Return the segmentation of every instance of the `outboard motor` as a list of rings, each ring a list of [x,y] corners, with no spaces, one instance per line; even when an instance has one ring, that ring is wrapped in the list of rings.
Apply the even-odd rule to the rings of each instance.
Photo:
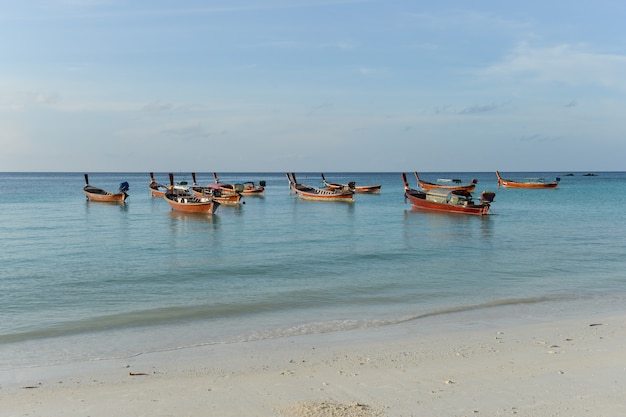
[[[125,192],[129,190],[129,183],[125,181],[125,182],[120,183],[119,188],[119,192]]]
[[[348,186],[349,190],[354,191],[355,189],[356,184],[355,181],[350,181],[349,183],[348,181]]]
[[[266,187],[266,181],[262,180],[263,181],[259,181],[259,183],[260,187]]]
[[[493,192],[487,191],[483,191],[481,194],[481,195],[480,199],[482,203],[490,203],[494,201],[495,197],[495,193]]]

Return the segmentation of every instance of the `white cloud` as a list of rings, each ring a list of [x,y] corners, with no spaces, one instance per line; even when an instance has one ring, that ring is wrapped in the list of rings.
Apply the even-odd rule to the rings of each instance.
[[[141,110],[143,111],[150,112],[156,112],[167,111],[172,110],[173,106],[172,104],[168,103],[162,103],[159,101],[155,101],[145,105]]]
[[[572,85],[598,85],[615,88],[626,89],[626,80],[623,75],[626,71],[626,56],[613,54],[600,53],[587,50],[584,46],[565,44],[543,48],[534,48],[526,44],[521,44],[500,62],[490,66],[484,70],[484,75],[492,77],[513,78],[520,78],[532,81],[566,83]]]

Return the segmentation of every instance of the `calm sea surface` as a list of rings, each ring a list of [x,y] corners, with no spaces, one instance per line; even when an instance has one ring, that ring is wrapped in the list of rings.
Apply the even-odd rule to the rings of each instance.
[[[494,173],[420,173],[423,179],[434,181],[440,178],[478,179],[477,193],[485,189],[497,192],[491,216],[482,217],[416,212],[404,200],[400,173],[324,173],[329,181],[344,183],[353,180],[359,185],[382,183],[381,195],[356,195],[355,203],[305,202],[290,193],[284,173],[221,173],[220,180],[231,182],[267,180],[265,197],[245,197],[245,204],[237,208],[221,206],[215,216],[176,214],[162,198],[152,198],[148,192],[149,173],[90,173],[90,184],[114,191],[122,181],[130,182],[129,200],[123,205],[85,201],[83,173],[0,173],[0,371],[52,364],[119,357],[202,344],[216,344],[380,326],[411,320],[481,310],[529,320],[551,317],[571,317],[588,312],[623,312],[626,308],[626,172],[600,172],[595,176],[561,173],[501,173],[508,179],[561,177],[557,190],[498,189]],[[320,173],[297,173],[301,182],[321,187]],[[211,174],[198,173],[200,183],[213,182]],[[168,183],[167,173],[155,173],[157,181]],[[189,174],[176,173],[177,179],[192,181]],[[412,173],[407,173],[411,184],[416,185]]]

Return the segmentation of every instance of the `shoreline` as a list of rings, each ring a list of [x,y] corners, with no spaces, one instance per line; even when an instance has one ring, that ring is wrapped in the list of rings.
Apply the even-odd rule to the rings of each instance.
[[[376,328],[360,329],[343,332],[296,336],[248,342],[203,346],[143,354],[133,357],[14,370],[12,383],[0,385],[0,406],[7,415],[51,416],[70,415],[108,416],[181,415],[322,417],[331,416],[361,417],[380,416],[499,416],[622,415],[626,410],[622,397],[626,389],[626,361],[622,352],[626,342],[626,314],[601,315],[545,321],[517,323],[476,314],[444,320],[429,319]]]
[[[93,367],[98,363],[116,359],[123,360],[135,357],[170,352],[189,352],[195,349],[209,349],[214,346],[257,343],[268,340],[310,336],[314,338],[341,338],[343,334],[367,333],[383,339],[396,338],[393,328],[412,327],[423,333],[463,329],[469,326],[479,330],[485,326],[509,326],[557,319],[562,320],[601,315],[618,315],[622,313],[623,297],[615,299],[604,297],[549,299],[514,299],[483,304],[434,309],[423,313],[374,318],[357,318],[353,314],[342,317],[337,312],[332,320],[320,317],[315,321],[295,321],[279,315],[270,320],[230,320],[217,324],[204,321],[191,321],[174,324],[114,328],[103,331],[85,331],[0,343],[5,354],[0,357],[0,386],[10,384],[5,375],[13,373],[35,375],[70,368],[75,364],[88,364]]]

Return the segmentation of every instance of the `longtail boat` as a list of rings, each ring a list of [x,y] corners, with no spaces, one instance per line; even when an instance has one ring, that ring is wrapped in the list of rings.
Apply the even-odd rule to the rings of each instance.
[[[414,170],[414,175],[417,181],[418,186],[423,190],[439,189],[460,190],[464,190],[470,192],[470,193],[474,191],[477,183],[478,183],[477,179],[473,179],[467,184],[460,184],[461,180],[455,179],[449,180],[454,184],[442,184],[425,181],[420,178],[418,173]]]
[[[479,204],[474,201],[471,193],[465,190],[436,189],[428,190],[418,190],[411,188],[408,184],[405,173],[401,173],[404,186],[404,193],[405,197],[415,208],[432,211],[453,213],[475,215],[486,215],[490,209],[490,205],[493,201],[495,197],[495,193],[487,191],[482,191]]]
[[[378,184],[374,185],[356,185],[356,183],[352,181],[347,184],[332,183],[328,183],[323,173],[321,175],[323,183],[327,188],[332,189],[345,189],[346,187],[354,189],[354,193],[373,194],[379,194],[381,190],[382,185]]]
[[[302,200],[329,201],[333,201],[354,202],[354,191],[348,188],[346,189],[340,189],[318,188],[303,184],[298,183],[294,173],[286,174],[289,183],[290,189],[299,196]]]
[[[107,202],[124,202],[128,197],[127,191],[129,190],[129,186],[128,182],[122,182],[119,186],[119,190],[115,193],[110,192],[101,188],[95,187],[89,184],[88,174],[85,173],[84,176],[86,185],[83,189],[87,199],[92,201]]]
[[[223,205],[228,205],[232,206],[241,204],[242,195],[239,193],[227,194],[223,194],[220,186],[216,184],[209,184],[205,186],[202,186],[197,183],[196,176],[195,172],[192,174],[193,184],[191,188],[192,193],[196,196],[202,198],[211,198],[216,201]]]
[[[219,180],[217,173],[213,172],[213,176],[216,184],[218,184],[222,189],[223,194],[228,194],[239,193],[245,195],[263,195],[266,183],[265,181],[260,181],[258,185],[251,181],[247,181],[242,183],[228,184],[230,183],[224,183]]]
[[[152,197],[163,197],[165,194],[167,190],[167,186],[159,183],[155,181],[153,172],[150,172],[150,182],[149,187],[151,194]]]
[[[266,185],[266,181],[258,181],[258,184],[252,181],[246,181],[242,183],[244,187],[241,193],[248,196],[263,196]]]
[[[498,186],[501,186],[505,188],[556,188],[560,180],[561,179],[557,177],[554,181],[547,182],[542,180],[526,181],[514,181],[502,178],[498,170],[496,174],[498,181]]]
[[[180,189],[176,189],[174,186],[173,174],[169,173],[171,186],[168,189],[163,198],[168,202],[172,210],[189,213],[199,213],[214,214],[220,205],[219,202],[213,200],[213,198],[204,198],[198,197]]]

